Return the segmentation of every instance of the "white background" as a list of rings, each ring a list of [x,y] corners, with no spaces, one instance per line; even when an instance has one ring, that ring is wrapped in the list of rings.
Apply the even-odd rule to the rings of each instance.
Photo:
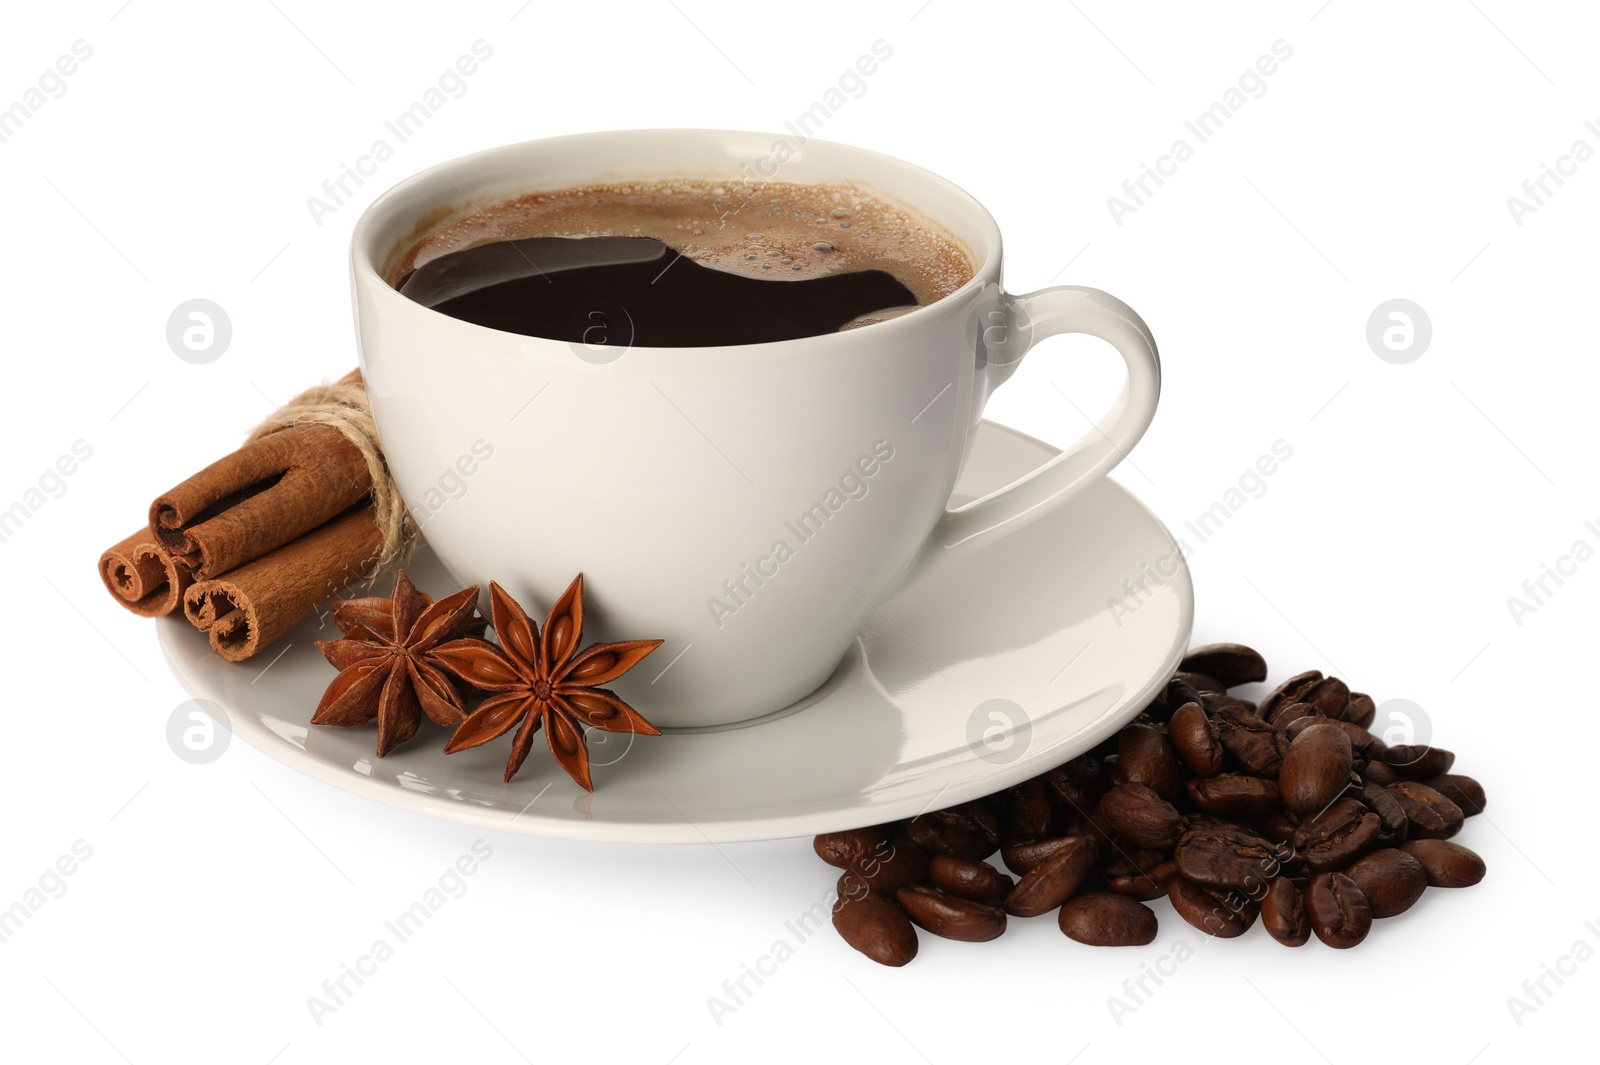
[[[1582,165],[1518,226],[1505,201],[1582,138],[1600,150],[1596,20],[1583,6],[1345,1],[1211,5],[864,3],[420,3],[99,3],[10,6],[0,38],[0,107],[10,106],[80,38],[94,53],[0,148],[7,402],[0,508],[18,500],[79,439],[94,453],[1,549],[8,719],[0,908],[18,900],[80,839],[93,854],[0,950],[0,1042],[12,1060],[293,1062],[379,1059],[709,1061],[967,1061],[996,1054],[1084,1064],[1158,1052],[1349,1063],[1382,1046],[1447,1063],[1537,1060],[1591,1032],[1600,963],[1584,962],[1518,1023],[1506,1001],[1584,940],[1600,948],[1590,819],[1599,561],[1585,563],[1518,625],[1506,601],[1583,539],[1597,547],[1594,303],[1600,160]],[[271,403],[354,365],[345,247],[357,213],[382,188],[432,163],[501,142],[603,128],[701,126],[782,130],[880,38],[894,53],[821,132],[923,164],[975,193],[1007,233],[1010,285],[1095,284],[1135,304],[1159,337],[1166,370],[1162,412],[1131,462],[1115,473],[1193,546],[1199,640],[1239,638],[1266,651],[1276,677],[1321,667],[1384,699],[1408,698],[1491,799],[1461,837],[1491,868],[1479,889],[1431,893],[1355,951],[1283,950],[1263,935],[1206,943],[1118,1024],[1107,1000],[1192,933],[1161,902],[1162,934],[1151,948],[1100,952],[1065,941],[1049,918],[1023,922],[986,947],[923,938],[920,958],[903,971],[875,968],[827,932],[809,940],[719,1026],[706,1006],[834,881],[803,839],[718,847],[609,847],[494,835],[402,814],[313,783],[237,742],[214,764],[186,765],[167,747],[166,720],[185,695],[166,672],[152,627],[110,604],[93,571],[97,554],[137,526],[152,496],[233,447]],[[1091,342],[1055,341],[1035,354],[990,406],[991,417],[1066,446],[1094,411],[1117,387],[1112,358]],[[468,888],[319,1027],[305,1004],[480,837],[494,850]],[[350,201],[316,225],[305,202],[481,37],[494,56]],[[1106,203],[1281,38],[1294,54],[1144,205],[1115,224]],[[191,366],[168,349],[164,324],[176,304],[199,296],[227,309],[234,339],[219,361]],[[1395,296],[1416,301],[1432,320],[1432,345],[1406,366],[1380,361],[1364,338],[1369,313]],[[1182,530],[1280,439],[1294,456],[1204,545]]]

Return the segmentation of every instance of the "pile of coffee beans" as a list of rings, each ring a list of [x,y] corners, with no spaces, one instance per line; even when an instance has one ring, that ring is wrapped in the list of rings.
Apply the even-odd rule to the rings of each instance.
[[[1372,698],[1314,670],[1289,678],[1256,703],[1229,694],[1229,689],[1267,680],[1263,656],[1240,644],[1216,644],[1192,650],[1159,699],[1114,737],[1087,754],[1000,793],[899,822],[816,836],[814,849],[825,862],[841,869],[832,923],[849,945],[883,965],[903,966],[918,953],[917,927],[944,938],[981,943],[1003,935],[1010,917],[1033,917],[1056,911],[1061,932],[1080,943],[1099,946],[1146,945],[1157,937],[1157,915],[1146,903],[1165,896],[1182,919],[1212,936],[1242,936],[1258,920],[1278,943],[1298,947],[1314,936],[1328,946],[1346,949],[1365,940],[1375,920],[1403,913],[1430,887],[1471,887],[1486,873],[1481,857],[1450,839],[1486,804],[1479,782],[1451,771],[1455,755],[1438,747],[1387,744],[1368,730],[1377,712]],[[1015,880],[988,861],[996,852]]]

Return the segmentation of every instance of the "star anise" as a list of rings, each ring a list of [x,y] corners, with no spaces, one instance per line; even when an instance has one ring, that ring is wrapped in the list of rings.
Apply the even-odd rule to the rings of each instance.
[[[331,618],[342,633],[347,635],[358,626],[366,629],[372,633],[393,636],[392,621],[393,599],[378,597],[365,597],[337,601],[330,606]],[[432,606],[433,599],[419,590],[417,594],[421,597],[426,606]]]
[[[345,601],[334,608],[334,619],[346,633],[343,639],[315,644],[329,662],[341,671],[327,690],[310,721],[318,725],[356,726],[378,718],[377,756],[382,757],[418,732],[422,712],[439,725],[456,726],[467,718],[462,697],[451,677],[440,669],[434,658],[438,646],[482,631],[483,620],[476,616],[477,585],[435,602],[416,589],[404,572],[400,571],[390,600],[371,598]]]
[[[618,679],[661,644],[660,639],[596,644],[579,651],[583,622],[583,579],[580,573],[550,611],[542,634],[525,612],[496,582],[490,582],[491,616],[499,647],[477,638],[462,639],[434,648],[434,661],[470,685],[492,694],[462,722],[444,750],[447,754],[484,745],[518,726],[504,777],[509,783],[527,757],[535,734],[543,726],[552,755],[579,785],[593,791],[583,725],[607,731],[659,735],[659,731],[615,694],[599,686]]]

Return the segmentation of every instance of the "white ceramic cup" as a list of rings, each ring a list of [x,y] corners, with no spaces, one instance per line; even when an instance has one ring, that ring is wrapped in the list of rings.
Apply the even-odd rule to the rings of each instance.
[[[1159,390],[1158,352],[1148,328],[1126,304],[1098,290],[1066,285],[1014,296],[1001,288],[1001,238],[994,220],[968,193],[925,169],[859,148],[750,132],[646,130],[568,136],[504,146],[447,162],[407,179],[378,198],[355,225],[352,248],[354,300],[363,369],[384,451],[400,491],[442,562],[462,584],[497,580],[538,619],[577,573],[585,573],[587,640],[662,638],[666,644],[615,686],[620,694],[659,727],[716,726],[747,720],[790,706],[827,681],[866,619],[917,569],[991,544],[1062,503],[1115,465],[1140,438],[1154,416]],[[744,346],[632,348],[603,363],[568,342],[511,334],[448,317],[402,296],[385,279],[400,257],[436,226],[521,194],[593,183],[679,176],[745,181],[844,182],[922,215],[965,245],[976,272],[957,292],[895,319],[840,333]],[[957,509],[946,508],[987,399],[1036,341],[1063,332],[1106,339],[1126,360],[1128,384],[1108,413],[1078,443],[1016,483]]]

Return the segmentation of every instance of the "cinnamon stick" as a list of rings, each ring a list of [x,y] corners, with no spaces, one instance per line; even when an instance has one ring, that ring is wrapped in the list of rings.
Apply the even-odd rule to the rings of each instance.
[[[259,558],[330,521],[369,494],[373,487],[369,468],[359,449],[337,430],[326,425],[302,425],[271,432],[200,471],[154,501],[149,512],[152,535],[199,581],[215,578]]]
[[[379,553],[382,540],[371,506],[344,515],[218,578],[199,581],[188,588],[183,597],[185,617],[200,630],[207,632],[212,648],[226,659],[237,662],[248,659],[289,630],[319,604],[342,589],[364,583]]]
[[[119,603],[135,614],[146,617],[164,616],[178,608],[193,578],[162,546],[155,542],[148,528],[142,528],[103,553],[99,562],[99,572],[107,589]]]

